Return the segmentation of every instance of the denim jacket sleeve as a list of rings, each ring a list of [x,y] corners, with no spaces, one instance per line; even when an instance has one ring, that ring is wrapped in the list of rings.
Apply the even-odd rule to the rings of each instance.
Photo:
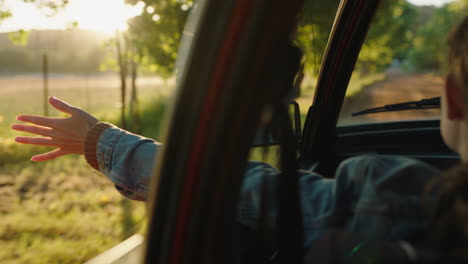
[[[104,129],[98,140],[96,150],[96,154],[100,171],[108,177],[115,185],[118,191],[130,199],[143,201],[147,200],[150,185],[153,166],[157,154],[163,145],[151,139],[136,135],[115,127]]]

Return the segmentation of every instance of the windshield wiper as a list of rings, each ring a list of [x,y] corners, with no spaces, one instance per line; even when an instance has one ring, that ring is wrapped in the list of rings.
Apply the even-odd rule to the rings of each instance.
[[[424,99],[420,101],[414,101],[402,103],[386,105],[381,107],[372,108],[361,111],[360,112],[352,113],[352,116],[364,115],[374,113],[385,112],[398,111],[419,109],[425,109],[440,108],[440,97],[436,97],[428,99]]]

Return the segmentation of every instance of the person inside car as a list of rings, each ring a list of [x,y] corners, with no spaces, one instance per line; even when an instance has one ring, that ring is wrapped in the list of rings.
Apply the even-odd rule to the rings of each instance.
[[[362,234],[366,237],[405,241],[416,246],[426,243],[426,234],[428,223],[424,206],[433,198],[422,195],[426,184],[439,176],[440,172],[437,168],[417,160],[401,157],[367,155],[347,159],[338,166],[334,179],[326,179],[310,170],[298,170],[305,238],[304,246],[309,247],[322,236],[326,229],[337,228]],[[53,118],[40,116],[20,115],[17,120],[31,124],[14,124],[12,129],[42,136],[43,137],[17,137],[15,142],[58,148],[53,151],[31,157],[33,161],[44,161],[70,154],[83,154],[90,166],[106,175],[115,185],[119,192],[130,199],[145,201],[148,196],[153,165],[156,156],[160,153],[162,146],[159,142],[130,133],[108,123],[101,122],[84,111],[51,96],[49,103],[59,111],[69,114],[69,117]],[[446,144],[460,154],[462,162],[468,161],[468,17],[465,17],[449,37],[450,52],[448,57],[449,67],[445,87],[442,93],[441,131]],[[239,200],[238,222],[245,228],[254,230],[259,216],[260,192],[263,182],[274,185],[279,172],[269,164],[258,162],[248,162]],[[266,216],[275,222],[277,207],[271,206]],[[273,190],[268,194],[272,200],[275,195]]]

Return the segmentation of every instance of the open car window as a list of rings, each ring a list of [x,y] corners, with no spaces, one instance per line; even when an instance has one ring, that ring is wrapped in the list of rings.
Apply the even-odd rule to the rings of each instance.
[[[305,76],[302,82],[301,87],[300,95],[296,100],[300,107],[302,119],[304,119],[309,107],[313,101],[314,93],[315,95],[317,81],[324,57],[327,44],[331,33],[334,20],[340,1],[336,0],[325,1],[307,0],[304,3],[304,7],[298,23],[297,28],[295,44],[300,47],[303,53],[304,72]]]
[[[322,1],[312,0],[305,0],[303,4],[304,5],[297,24],[295,36],[293,44],[298,47],[302,52],[303,77],[301,83],[300,88],[294,99],[295,103],[290,104],[290,116],[292,120],[297,121],[294,115],[298,114],[300,120],[298,128],[303,128],[308,110],[313,102],[316,90],[317,82],[324,57],[327,44],[331,34],[334,21],[340,2],[339,0]],[[258,129],[249,158],[250,161],[263,161],[275,166],[277,166],[278,158],[279,143],[278,139],[269,141],[264,138],[270,136],[269,131]],[[299,111],[296,113],[292,110],[293,104],[298,106]],[[270,116],[265,115],[265,118],[278,118],[275,116]],[[295,129],[297,124],[294,124]]]
[[[444,84],[444,75],[446,51],[446,37],[450,29],[457,20],[461,12],[457,7],[460,1],[455,1],[439,6],[425,6],[413,5],[411,1],[383,1],[373,21],[366,39],[360,53],[348,87],[338,122],[338,126],[371,123],[417,120],[439,119],[440,110],[436,107],[417,109],[403,109],[388,111],[363,111],[374,108],[382,108],[392,109],[388,105],[419,101],[436,97],[440,97]]]

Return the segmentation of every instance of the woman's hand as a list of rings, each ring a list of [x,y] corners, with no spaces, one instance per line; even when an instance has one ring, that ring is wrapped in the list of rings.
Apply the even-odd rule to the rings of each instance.
[[[84,154],[84,144],[88,131],[99,122],[99,120],[80,109],[72,106],[54,97],[50,97],[49,102],[53,107],[62,112],[69,114],[71,116],[62,118],[54,117],[48,117],[28,115],[23,115],[17,116],[16,120],[34,124],[35,125],[16,124],[12,126],[14,130],[26,132],[38,135],[43,137],[16,137],[15,141],[19,143],[36,145],[38,146],[57,147],[53,151],[34,156],[30,159],[34,161],[43,161],[52,159],[69,154]]]

